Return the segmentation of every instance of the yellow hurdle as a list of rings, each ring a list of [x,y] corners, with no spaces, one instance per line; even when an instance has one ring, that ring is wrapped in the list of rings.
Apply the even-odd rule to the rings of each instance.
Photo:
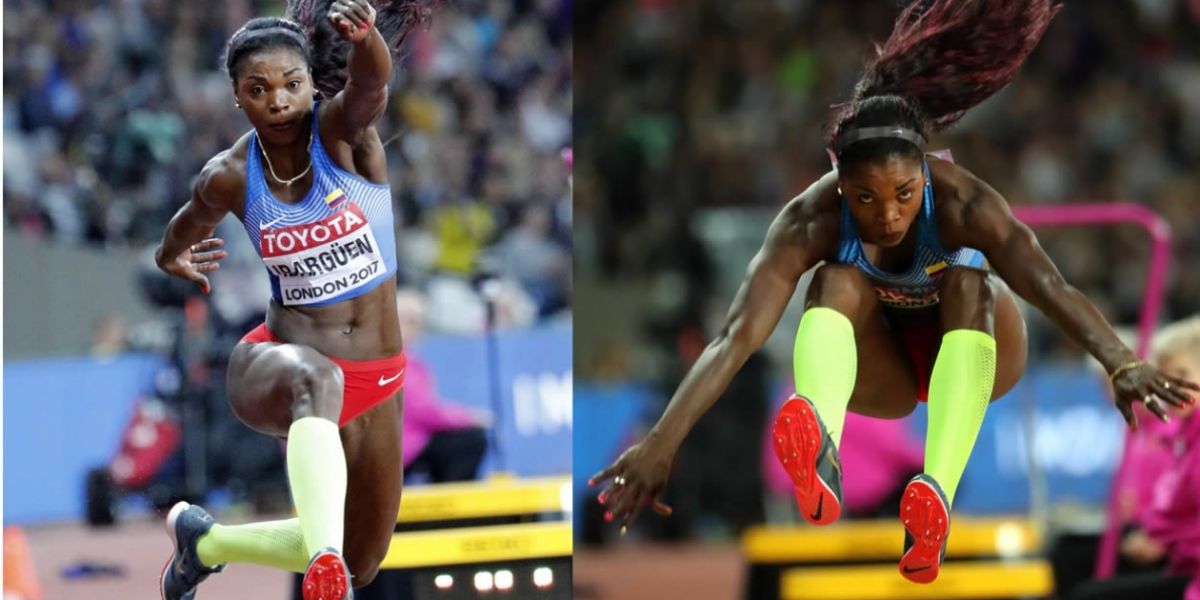
[[[523,515],[564,511],[563,501],[570,501],[570,478],[565,476],[540,478],[485,480],[485,481],[413,486],[404,490],[398,515],[398,523],[409,523]]]
[[[572,552],[572,533],[570,523],[565,521],[485,526],[397,533],[393,535],[389,550],[381,565],[382,570],[518,560],[534,558],[569,557]]]
[[[742,552],[747,561],[752,564],[814,562],[855,562],[871,560],[894,560],[900,557],[903,548],[904,528],[897,520],[851,520],[824,527],[803,526],[785,527],[758,526],[748,529],[742,538]],[[952,520],[946,558],[985,557],[1013,558],[1039,553],[1042,541],[1041,532],[1026,518],[983,518],[959,517]]]
[[[1053,592],[1054,585],[1052,569],[1045,560],[1022,561],[970,562],[944,564],[936,581],[926,585],[912,583],[901,576],[895,564],[861,566],[792,568],[783,572],[781,588],[781,600],[891,600],[922,599],[931,600],[998,599],[1020,597],[1045,597]]]

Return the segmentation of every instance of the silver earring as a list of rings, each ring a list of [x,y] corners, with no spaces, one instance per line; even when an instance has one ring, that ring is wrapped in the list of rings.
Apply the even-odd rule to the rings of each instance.
[[[243,108],[242,107],[240,103],[235,101],[235,107],[241,109],[239,108]]]

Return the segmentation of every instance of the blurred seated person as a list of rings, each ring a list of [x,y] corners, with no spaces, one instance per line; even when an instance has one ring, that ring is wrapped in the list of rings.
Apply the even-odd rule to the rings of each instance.
[[[1171,439],[1178,429],[1178,422],[1164,423],[1141,405],[1133,407],[1139,421],[1137,431],[1127,431],[1120,463],[1114,475],[1109,521],[1104,531],[1097,533],[1090,530],[1065,530],[1055,537],[1049,552],[1055,579],[1056,595],[1068,599],[1076,588],[1094,577],[1108,578],[1114,575],[1130,575],[1142,573],[1160,573],[1166,566],[1164,549],[1145,534],[1144,525],[1152,510],[1151,495],[1156,483],[1174,462],[1171,447]],[[1173,328],[1167,328],[1152,340],[1155,357],[1160,357],[1169,350],[1163,342],[1169,340]],[[1132,345],[1134,333],[1131,329],[1123,337]],[[1100,377],[1106,377],[1098,363],[1095,367]],[[1155,358],[1156,364],[1161,364],[1161,358]]]
[[[438,394],[433,372],[414,350],[415,343],[422,335],[425,316],[425,300],[419,292],[407,289],[399,289],[396,297],[398,313],[408,355],[406,370],[402,417],[402,447],[405,478],[417,474],[426,475],[431,483],[474,480],[478,478],[480,466],[487,449],[487,428],[491,419],[486,413],[448,402]]]
[[[1153,482],[1137,476],[1129,479],[1141,483],[1144,489],[1120,497],[1123,505],[1134,499],[1138,504],[1121,507],[1136,519],[1136,526],[1125,533],[1120,545],[1121,559],[1153,567],[1134,574],[1119,573],[1117,577],[1081,585],[1070,598],[1074,600],[1110,600],[1152,598],[1164,600],[1200,600],[1200,494],[1200,420],[1193,405],[1173,412],[1174,419],[1168,424],[1156,423],[1154,436],[1145,440],[1151,449],[1160,449],[1160,454],[1149,454],[1151,459],[1167,456],[1165,464]],[[1200,377],[1200,315],[1167,326],[1154,338],[1152,360],[1167,374],[1194,380]],[[1138,425],[1146,425],[1156,419],[1144,412]]]

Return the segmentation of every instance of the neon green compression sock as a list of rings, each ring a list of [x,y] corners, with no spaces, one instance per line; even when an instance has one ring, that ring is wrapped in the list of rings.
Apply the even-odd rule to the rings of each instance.
[[[306,548],[310,557],[325,547],[331,547],[341,552],[343,545],[347,467],[344,451],[336,423],[320,417],[303,417],[293,422],[288,432],[287,467],[292,494]]]
[[[197,555],[203,565],[211,567],[227,563],[252,563],[300,573],[305,572],[310,556],[306,548],[298,519],[291,519],[230,526],[215,524],[197,543]]]
[[[847,317],[834,309],[823,307],[813,307],[805,311],[799,324],[794,347],[794,376],[796,393],[812,401],[836,446],[840,444],[845,416],[855,383],[857,368],[857,352],[853,326]]]
[[[970,456],[992,395],[996,368],[996,341],[991,335],[977,330],[958,329],[944,334],[931,377],[928,396],[928,429],[925,453],[925,472],[936,480],[952,503],[957,488]]]

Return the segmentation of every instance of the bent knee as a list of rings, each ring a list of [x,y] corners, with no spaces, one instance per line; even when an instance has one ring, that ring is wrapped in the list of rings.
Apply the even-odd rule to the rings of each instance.
[[[269,435],[285,437],[290,426],[296,419],[305,416],[317,416],[336,422],[341,412],[344,379],[340,367],[312,348],[294,344],[252,345],[240,344],[231,357],[227,384],[229,404],[235,416],[249,427]]]
[[[289,403],[294,417],[317,416],[327,418],[336,422],[341,412],[344,377],[341,368],[323,356],[314,351],[295,364],[287,385]]]
[[[984,270],[968,267],[955,266],[948,269],[938,283],[940,298],[950,300],[968,300],[981,303],[989,307],[994,306],[997,293],[993,276],[988,272]]]
[[[853,265],[837,263],[828,263],[818,268],[814,273],[812,285],[823,287],[830,287],[835,289],[847,287],[860,290],[863,286],[869,286],[869,281],[859,268]]]
[[[832,308],[849,316],[862,314],[867,302],[876,304],[875,293],[867,277],[856,266],[844,264],[825,264],[815,271],[807,296],[807,307],[820,306]]]

